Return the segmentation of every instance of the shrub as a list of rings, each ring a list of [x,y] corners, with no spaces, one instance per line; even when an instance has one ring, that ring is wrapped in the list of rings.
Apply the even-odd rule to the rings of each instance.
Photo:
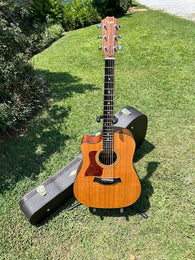
[[[46,99],[47,93],[47,84],[43,77],[29,65],[25,51],[26,46],[29,42],[27,37],[22,31],[20,27],[20,16],[25,8],[18,8],[18,5],[11,1],[6,2],[2,1],[0,3],[0,14],[2,18],[0,21],[0,36],[1,34],[0,43],[0,129],[3,130],[11,128],[14,128],[17,122],[25,120],[36,110],[41,107]],[[13,10],[17,10],[16,14]],[[12,11],[13,15],[11,17]]]
[[[98,13],[96,9],[94,8],[92,4],[92,0],[74,0],[70,3],[65,3],[63,9],[63,13],[62,24],[65,29],[66,30],[70,30],[90,25],[99,22],[101,18]]]
[[[103,18],[107,16],[120,16],[125,14],[131,5],[132,4],[132,0],[94,0],[93,3],[94,7],[96,8],[98,12]]]
[[[33,70],[32,65],[31,67],[22,55],[20,58],[18,54],[14,59],[7,61],[6,66],[1,66],[0,69],[0,125],[0,129],[2,130],[14,128],[19,122],[24,121],[30,117],[35,111],[40,109],[43,105],[42,104],[46,101],[47,86],[46,82],[42,76],[37,72]]]
[[[31,5],[33,13],[33,19],[36,19],[37,21],[46,22],[46,19],[48,15],[56,22],[58,23],[62,21],[62,2],[58,0],[33,0],[31,3]]]
[[[26,49],[26,52],[31,56],[43,50],[47,47],[53,42],[59,38],[64,30],[61,24],[44,23],[42,24],[34,24],[30,31],[29,33],[28,31],[29,36],[28,37],[28,45]]]

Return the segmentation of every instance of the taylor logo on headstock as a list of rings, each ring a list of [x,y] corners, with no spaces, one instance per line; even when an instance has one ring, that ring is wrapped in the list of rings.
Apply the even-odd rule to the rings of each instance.
[[[121,47],[122,46],[118,45],[118,38],[120,38],[122,37],[118,35],[119,27],[119,20],[114,17],[107,17],[101,21],[101,25],[98,25],[98,28],[102,27],[102,35],[100,36],[98,36],[98,38],[102,38],[102,45],[99,46],[99,49],[102,50],[105,56],[105,58],[114,58],[116,54],[117,51],[121,49]]]

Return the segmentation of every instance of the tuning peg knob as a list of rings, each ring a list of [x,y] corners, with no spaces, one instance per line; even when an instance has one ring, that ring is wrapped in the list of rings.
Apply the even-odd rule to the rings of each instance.
[[[100,46],[99,44],[98,49],[101,50],[102,48],[101,44]]]
[[[118,45],[118,50],[121,50],[122,48],[122,46],[120,45]]]
[[[101,24],[99,24],[98,23],[97,28],[101,28]]]
[[[99,35],[98,38],[99,39],[103,37]]]
[[[119,25],[119,28],[123,28],[123,25]]]
[[[117,36],[115,34],[113,38],[117,41]]]
[[[121,34],[120,36],[119,34],[118,38],[122,38]]]

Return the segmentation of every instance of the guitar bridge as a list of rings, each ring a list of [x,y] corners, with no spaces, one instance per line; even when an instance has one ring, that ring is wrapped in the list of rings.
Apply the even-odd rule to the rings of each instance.
[[[101,178],[95,177],[93,181],[94,182],[95,182],[105,185],[110,185],[121,182],[121,179],[119,177],[115,178]]]

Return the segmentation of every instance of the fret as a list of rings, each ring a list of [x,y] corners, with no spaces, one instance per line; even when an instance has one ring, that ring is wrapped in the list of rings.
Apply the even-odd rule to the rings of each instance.
[[[110,74],[114,75],[114,68],[109,67],[111,68],[106,67],[105,70],[105,74],[108,75],[106,74]]]
[[[114,74],[111,75],[105,74],[105,78],[104,76],[105,81],[109,81],[110,83],[111,79],[113,82],[114,78]]]
[[[109,128],[105,128],[105,127],[103,127],[103,130],[105,130],[105,132],[103,133],[103,137],[106,133],[108,133],[109,130],[109,133],[113,133],[112,129],[113,129],[113,126]],[[107,132],[106,131],[107,131]],[[111,131],[112,131],[112,132]]]
[[[111,93],[113,94],[114,90],[113,88],[104,88],[104,92]]]

